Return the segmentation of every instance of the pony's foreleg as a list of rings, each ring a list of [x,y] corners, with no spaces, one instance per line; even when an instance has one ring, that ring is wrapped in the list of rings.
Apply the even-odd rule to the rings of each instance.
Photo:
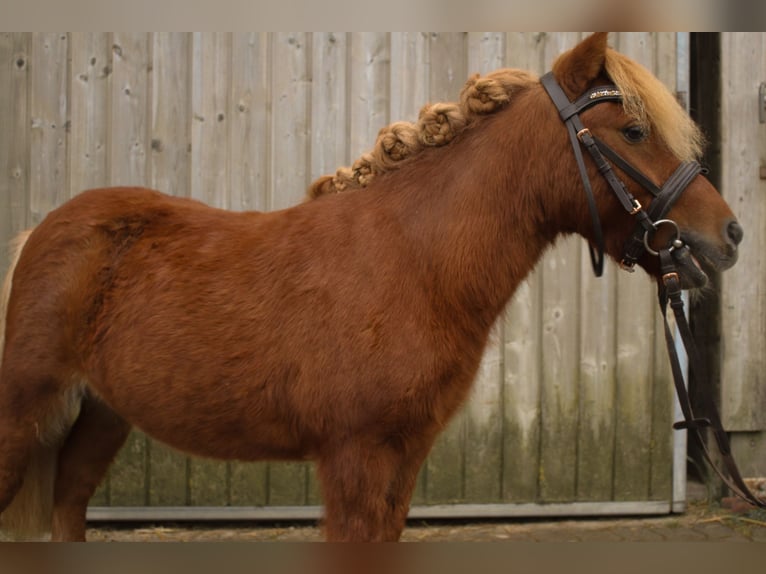
[[[52,541],[85,541],[86,513],[89,500],[100,483],[117,453],[125,442],[131,427],[128,423],[97,398],[87,396],[83,401],[79,416],[59,453],[58,466],[54,488],[52,531]]]
[[[384,524],[385,530],[384,536],[385,540],[394,541],[399,539],[405,527],[413,491],[414,491],[419,471],[434,442],[433,437],[427,437],[416,443],[409,444],[401,453],[401,458],[396,468],[396,474],[391,482],[386,496],[388,517]]]
[[[324,530],[327,541],[397,541],[404,527],[419,468],[433,441],[429,440],[410,448],[413,445],[395,445],[383,444],[365,445],[357,443],[346,444],[330,451],[326,451],[320,459],[318,468],[325,506]]]

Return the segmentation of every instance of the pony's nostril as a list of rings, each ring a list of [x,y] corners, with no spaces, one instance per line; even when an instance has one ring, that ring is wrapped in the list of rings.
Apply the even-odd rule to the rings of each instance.
[[[734,245],[738,245],[743,239],[744,231],[741,225],[735,220],[733,220],[727,225],[726,232],[728,237]]]

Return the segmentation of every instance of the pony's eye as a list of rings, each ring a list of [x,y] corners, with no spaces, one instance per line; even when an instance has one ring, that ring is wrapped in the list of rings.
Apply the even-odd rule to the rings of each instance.
[[[623,129],[622,132],[626,140],[631,143],[639,143],[645,140],[648,134],[646,129],[639,125],[632,125]]]

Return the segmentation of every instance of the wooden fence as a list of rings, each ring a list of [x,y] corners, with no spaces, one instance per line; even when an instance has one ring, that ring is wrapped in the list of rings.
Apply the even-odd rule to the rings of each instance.
[[[429,101],[455,100],[468,74],[508,66],[546,72],[555,56],[583,37],[576,33],[0,33],[0,241],[41,220],[49,211],[84,188],[116,184],[144,185],[234,210],[273,210],[298,203],[311,179],[345,165],[371,146],[379,128],[393,120],[416,118],[420,106]],[[414,500],[416,505],[492,504],[497,512],[543,513],[554,507],[560,512],[626,510],[625,501],[637,511],[668,509],[672,499],[672,391],[652,284],[643,273],[628,275],[609,265],[602,279],[593,278],[583,241],[576,238],[564,240],[542,260],[497,324],[469,404],[444,433],[423,468]],[[99,507],[293,507],[320,504],[314,472],[307,464],[220,463],[187,458],[135,432],[92,503]],[[676,33],[620,33],[612,36],[612,45],[651,68],[673,90],[677,82]]]

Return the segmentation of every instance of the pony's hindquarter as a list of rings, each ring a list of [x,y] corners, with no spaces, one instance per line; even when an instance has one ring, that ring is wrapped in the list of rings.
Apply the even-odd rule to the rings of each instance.
[[[0,536],[18,539],[40,538],[50,531],[54,497],[54,488],[58,453],[63,438],[77,416],[79,408],[79,393],[71,389],[48,404],[44,412],[38,412],[35,419],[17,417],[18,408],[23,408],[25,389],[17,387],[24,382],[19,381],[10,375],[11,368],[5,368],[2,361],[5,355],[7,315],[15,269],[32,231],[28,230],[19,234],[12,244],[10,265],[0,293]]]

